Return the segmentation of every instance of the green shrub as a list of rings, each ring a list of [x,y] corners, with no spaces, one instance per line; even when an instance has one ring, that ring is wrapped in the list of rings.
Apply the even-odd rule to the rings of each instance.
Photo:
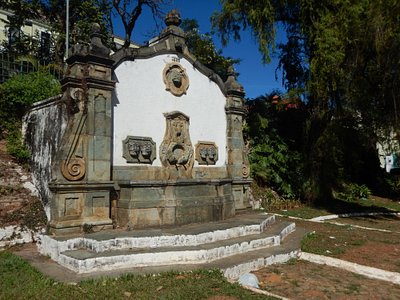
[[[299,152],[290,148],[291,141],[282,137],[277,128],[278,113],[275,107],[271,107],[271,104],[263,98],[252,101],[249,105],[249,113],[246,120],[246,125],[244,129],[244,134],[248,142],[249,148],[249,159],[251,170],[251,175],[259,186],[267,186],[278,193],[285,199],[297,198],[299,195],[299,190],[301,177],[301,156]]]
[[[39,71],[27,74],[19,74],[12,77],[4,83],[0,85],[0,120],[3,120],[0,124],[0,137],[5,136],[7,140],[7,146],[8,152],[19,160],[26,161],[29,157],[29,153],[22,143],[21,134],[22,117],[33,103],[56,95],[61,92],[61,86],[59,82],[54,76],[47,72],[43,71]]]
[[[30,157],[30,153],[26,146],[22,143],[22,136],[21,131],[16,128],[7,133],[7,150],[9,154],[15,157],[18,161],[23,162],[27,161]]]
[[[344,191],[340,193],[339,192],[339,197],[347,201],[355,201],[360,199],[363,200],[368,200],[371,195],[372,194],[369,188],[365,185],[360,185],[353,183],[349,183],[351,184],[344,185]]]

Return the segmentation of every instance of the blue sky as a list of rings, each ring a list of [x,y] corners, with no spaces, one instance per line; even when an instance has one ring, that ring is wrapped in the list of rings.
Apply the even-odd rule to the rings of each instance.
[[[223,55],[241,59],[241,63],[235,66],[237,72],[240,74],[238,80],[243,86],[246,93],[246,97],[253,98],[270,92],[275,89],[283,90],[280,78],[275,79],[275,70],[277,66],[277,59],[273,57],[272,61],[269,65],[264,65],[255,40],[248,31],[243,33],[240,42],[230,41],[226,47],[222,47],[218,36],[214,36],[214,41],[217,47],[223,50]],[[180,12],[182,18],[187,18],[196,19],[199,24],[201,33],[211,32],[211,28],[210,17],[214,11],[219,10],[221,6],[218,0],[173,0],[171,5],[165,11],[175,8]],[[135,42],[141,44],[150,39],[156,32],[156,26],[150,13],[147,9],[139,19],[133,31],[132,37]],[[123,27],[115,22],[114,29],[117,35],[124,36]]]

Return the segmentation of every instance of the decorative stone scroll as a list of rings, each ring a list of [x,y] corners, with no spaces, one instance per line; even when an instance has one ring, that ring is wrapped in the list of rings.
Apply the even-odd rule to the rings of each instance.
[[[171,92],[174,96],[181,96],[186,93],[189,86],[189,79],[184,68],[177,62],[171,62],[166,65],[163,71],[163,79],[166,86],[166,90]]]
[[[215,165],[218,159],[218,148],[214,142],[200,141],[196,144],[195,151],[195,155],[196,161],[198,161],[199,165]]]
[[[64,161],[61,166],[61,172],[62,174],[67,180],[72,181],[76,181],[80,180],[85,176],[86,170],[86,166],[85,161],[83,157],[76,156],[74,157]]]
[[[160,146],[160,159],[163,166],[178,171],[177,176],[180,177],[190,177],[193,164],[193,150],[189,133],[189,117],[182,113],[177,111],[163,114],[166,118],[166,129],[163,141]]]
[[[151,137],[128,136],[123,142],[123,156],[126,160],[129,163],[152,164],[156,157],[156,144]]]

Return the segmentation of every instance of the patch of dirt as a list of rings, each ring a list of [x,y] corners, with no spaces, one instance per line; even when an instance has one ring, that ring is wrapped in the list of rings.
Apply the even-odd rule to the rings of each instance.
[[[259,279],[261,288],[275,294],[293,299],[363,299],[400,299],[400,286],[383,281],[371,279],[336,268],[303,261],[297,261],[279,265],[275,265],[253,272]],[[278,275],[281,280],[275,280]]]
[[[389,271],[400,272],[400,234],[366,230],[349,226],[341,226],[324,223],[317,223],[302,221],[296,221],[296,226],[308,228],[316,233],[310,238],[303,239],[303,250],[309,252],[334,257],[364,265],[383,269]],[[384,219],[377,221],[380,228],[386,221]],[[347,221],[351,223],[352,218],[348,218]]]
[[[7,153],[5,140],[0,140],[0,228],[9,225],[19,225],[26,226],[32,229],[38,226],[44,226],[47,222],[43,207],[38,197],[32,194],[32,191],[25,187],[32,186],[32,179],[29,170],[25,167],[20,165],[14,160],[12,156]]]
[[[373,242],[368,242],[367,244],[347,250],[344,254],[340,255],[340,259],[357,263],[363,265],[379,268],[390,271],[396,272],[400,272],[400,262],[399,258],[400,254],[400,244],[384,244]]]

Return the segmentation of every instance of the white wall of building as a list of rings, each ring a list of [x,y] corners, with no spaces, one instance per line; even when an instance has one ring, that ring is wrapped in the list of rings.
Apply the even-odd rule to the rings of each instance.
[[[186,70],[189,80],[189,87],[186,94],[179,97],[175,96],[165,89],[165,85],[163,81],[163,72],[165,65],[178,55],[170,54],[165,54],[146,59],[137,59],[133,61],[125,61],[116,68],[115,73],[116,87],[113,99],[114,110],[113,121],[114,140],[113,145],[113,165],[118,166],[129,165],[123,157],[122,141],[129,135],[150,137],[156,142],[157,152],[157,157],[152,166],[161,166],[159,155],[159,147],[164,137],[166,122],[163,113],[179,111],[189,116],[190,120],[189,128],[191,141],[194,148],[198,141],[208,141],[215,142],[218,147],[218,160],[215,166],[223,166],[226,161],[226,130],[225,97],[216,83],[210,80],[185,59],[181,59],[180,63]]]

